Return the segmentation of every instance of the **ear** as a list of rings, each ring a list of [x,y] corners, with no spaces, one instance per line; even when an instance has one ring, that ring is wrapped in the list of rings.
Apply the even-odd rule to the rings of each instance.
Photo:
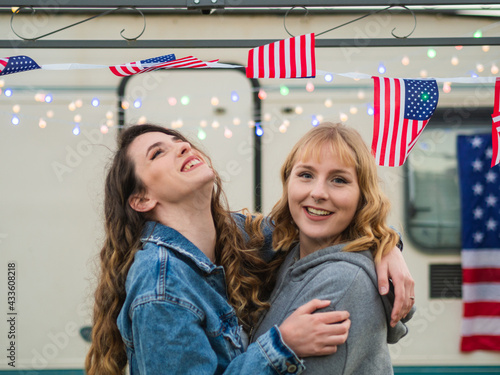
[[[128,202],[131,208],[136,211],[139,212],[148,212],[155,208],[157,201],[150,198],[144,195],[136,194],[134,194],[129,197]]]

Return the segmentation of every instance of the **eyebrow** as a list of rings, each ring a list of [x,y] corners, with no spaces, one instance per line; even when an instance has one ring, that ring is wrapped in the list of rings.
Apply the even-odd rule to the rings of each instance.
[[[149,146],[146,152],[146,158],[147,156],[151,150],[155,148],[156,147],[160,146],[165,145],[164,142],[158,141],[160,142],[157,142]]]
[[[346,169],[334,169],[329,171],[329,174],[340,173],[352,174],[351,172]],[[316,171],[316,167],[315,169],[312,165],[306,164],[297,164],[296,168],[301,168],[308,169],[314,171]]]

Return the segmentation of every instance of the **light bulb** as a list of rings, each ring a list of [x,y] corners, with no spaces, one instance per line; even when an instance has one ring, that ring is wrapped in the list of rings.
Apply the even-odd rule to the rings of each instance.
[[[188,105],[190,102],[190,98],[187,96],[182,96],[181,99],[181,104],[184,105]]]
[[[283,85],[281,86],[280,87],[280,94],[284,96],[288,95],[289,93],[289,88],[287,86]]]
[[[264,133],[264,132],[260,125],[258,124],[257,123],[255,132],[257,136],[261,137]]]
[[[201,128],[199,128],[198,131],[197,135],[198,139],[202,140],[206,139],[207,135],[205,131]]]

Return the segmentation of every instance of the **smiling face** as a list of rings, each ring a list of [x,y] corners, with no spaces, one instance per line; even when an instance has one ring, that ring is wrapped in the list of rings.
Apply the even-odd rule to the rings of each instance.
[[[341,241],[341,234],[347,228],[354,218],[361,197],[357,174],[355,167],[347,164],[329,147],[323,146],[316,156],[311,155],[303,159],[299,157],[293,166],[287,184],[288,206],[293,220],[300,232],[299,236],[301,252],[301,257],[318,250]]]
[[[158,132],[149,132],[139,136],[129,145],[128,154],[134,164],[137,177],[142,181],[146,188],[145,196],[153,206],[141,211],[149,211],[159,204],[163,206],[186,203],[194,203],[193,197],[199,197],[200,193],[205,195],[209,203],[215,175],[213,171],[200,152],[193,148],[191,144],[173,136]]]

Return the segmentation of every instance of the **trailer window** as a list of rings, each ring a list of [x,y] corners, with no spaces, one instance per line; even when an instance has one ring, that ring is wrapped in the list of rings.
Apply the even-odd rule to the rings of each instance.
[[[443,110],[433,116],[405,164],[406,184],[406,231],[410,241],[414,242],[419,250],[435,253],[458,253],[461,247],[460,198],[459,192],[456,147],[456,139],[458,134],[484,133],[491,130],[491,116],[487,116],[485,111],[463,112],[467,117],[454,110]]]

